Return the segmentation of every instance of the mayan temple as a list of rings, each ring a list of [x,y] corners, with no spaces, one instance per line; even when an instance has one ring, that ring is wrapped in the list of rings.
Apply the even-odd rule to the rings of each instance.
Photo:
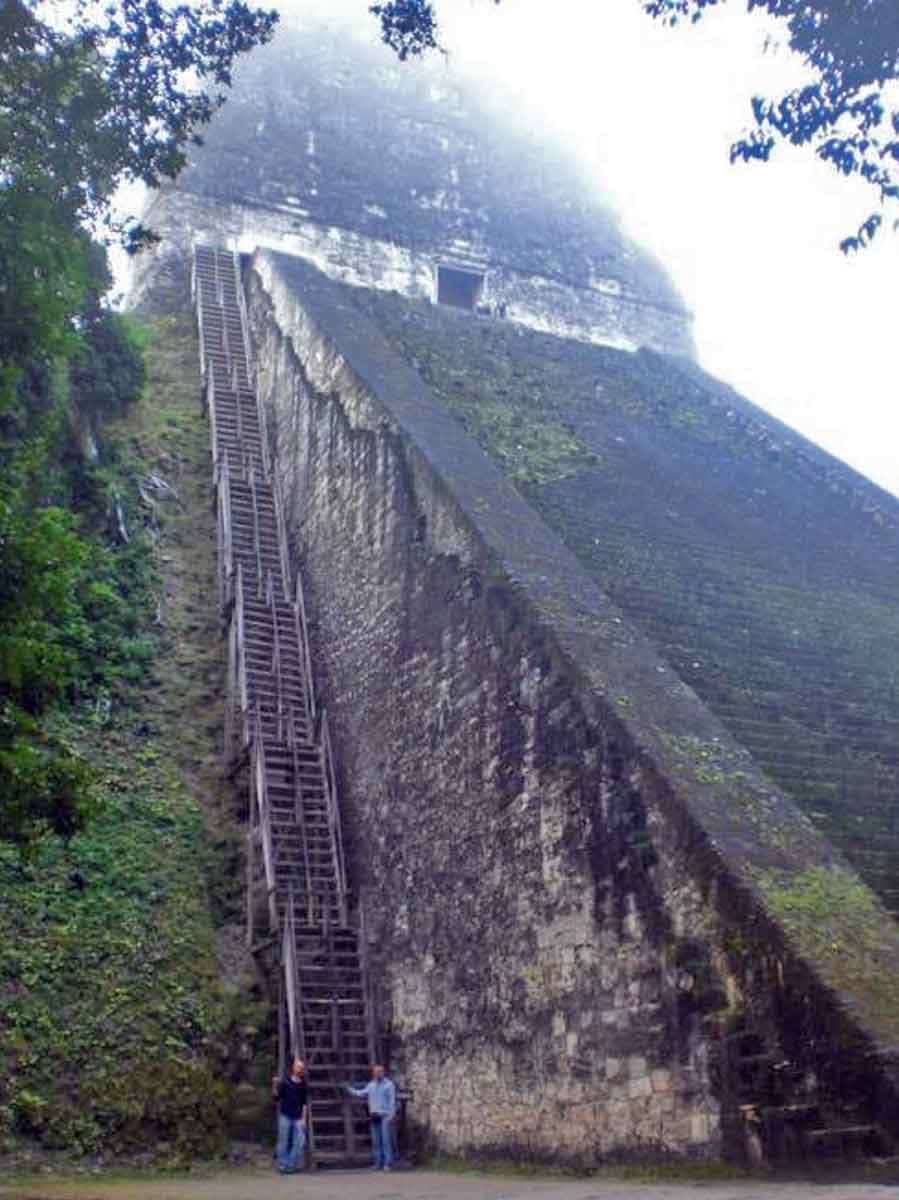
[[[326,25],[293,25],[241,64],[231,96],[179,180],[152,196],[145,219],[163,238],[135,272],[133,303],[198,317],[197,383],[212,422],[210,479],[218,515],[220,596],[229,666],[225,758],[246,818],[247,936],[280,1010],[281,1052],[301,1051],[310,1063],[315,1157],[342,1161],[365,1157],[366,1122],[337,1086],[383,1058],[406,1094],[406,1134],[440,1150],[579,1164],[665,1154],[761,1160],[893,1154],[899,1124],[899,502],[707,374],[696,364],[689,315],[661,265],[627,239],[592,184],[561,151],[492,113],[445,61],[400,64],[388,50]]]

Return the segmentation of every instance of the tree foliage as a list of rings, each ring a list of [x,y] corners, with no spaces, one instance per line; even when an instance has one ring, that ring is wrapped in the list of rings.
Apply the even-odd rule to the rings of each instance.
[[[15,403],[0,416],[0,781],[0,839],[16,843],[26,854],[48,830],[67,838],[80,829],[95,808],[91,767],[51,730],[54,709],[115,686],[139,639],[140,622],[149,605],[151,567],[146,547],[135,540],[123,546],[108,536],[108,497],[101,468],[85,463],[72,439],[73,388],[66,365],[58,361],[45,369],[34,364],[19,380]],[[89,370],[81,385],[89,399],[124,407],[134,399],[143,385],[143,360],[124,319],[99,309],[95,320],[85,322],[80,360],[72,363],[73,372]]]
[[[105,213],[115,184],[137,179],[151,186],[176,175],[184,164],[186,147],[225,99],[235,57],[272,36],[277,14],[254,9],[240,0],[201,0],[174,5],[155,0],[72,0],[64,20],[52,19],[54,7],[38,0],[6,0],[0,10],[0,166],[4,180],[19,187],[40,186],[66,218],[83,220]]]
[[[135,221],[117,227],[110,216],[112,191],[122,181],[139,180],[151,186],[176,175],[185,161],[185,149],[224,100],[236,56],[271,37],[277,16],[237,0],[197,0],[180,4],[159,0],[76,0],[57,7],[43,0],[0,0],[0,837],[27,853],[48,830],[67,838],[81,828],[95,806],[91,767],[54,732],[53,709],[118,682],[145,654],[138,623],[147,599],[148,557],[137,542],[122,546],[102,528],[107,495],[101,472],[84,461],[76,431],[124,407],[141,389],[144,368],[128,322],[101,302],[110,282],[103,249],[90,239],[86,226],[104,224],[135,250],[150,237]]]
[[[883,210],[899,202],[899,5],[896,0],[745,0],[748,10],[762,9],[783,22],[786,44],[812,69],[813,81],[778,98],[755,97],[751,108],[755,127],[732,145],[731,160],[768,160],[779,142],[811,147],[816,155],[842,174],[861,178],[874,188],[879,204],[841,244],[843,251],[856,250],[868,243],[883,225]],[[431,0],[398,0],[369,6],[380,21],[383,39],[404,59],[439,47],[439,31]],[[650,15],[672,25],[685,20],[695,21],[726,0],[638,0]]]
[[[899,7],[894,0],[747,0],[748,10],[761,9],[783,21],[787,43],[813,71],[814,81],[775,99],[756,97],[753,102],[754,129],[732,146],[731,159],[767,161],[780,141],[813,148],[816,155],[843,174],[861,177],[875,189],[881,209],[899,201],[899,94],[895,88],[899,72]],[[649,13],[672,24],[684,19],[697,20],[720,0],[644,0]],[[873,211],[841,245],[844,250],[855,250],[868,243],[883,224],[883,211]]]
[[[13,381],[28,362],[69,352],[89,270],[84,222],[110,221],[110,199],[117,184],[137,179],[153,187],[164,177],[174,177],[185,162],[185,148],[224,100],[236,56],[271,37],[277,14],[252,8],[241,0],[196,0],[189,4],[169,4],[154,0],[73,0],[60,12],[43,0],[4,0],[0,5],[0,405],[8,401]],[[151,236],[134,220],[118,230],[130,249],[137,249]]]
[[[377,3],[370,5],[370,12],[378,18],[381,28],[382,39],[397,54],[401,61],[439,48],[437,37],[437,23],[432,4],[426,0],[390,0],[386,3]]]

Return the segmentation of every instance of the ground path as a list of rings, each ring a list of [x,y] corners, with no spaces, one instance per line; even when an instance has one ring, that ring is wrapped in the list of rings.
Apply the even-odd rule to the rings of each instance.
[[[35,1177],[0,1184],[0,1200],[694,1200],[816,1200],[885,1200],[896,1195],[895,1184],[821,1184],[810,1182],[706,1181],[649,1183],[615,1181],[607,1177],[576,1180],[426,1171],[384,1173],[330,1171],[283,1179],[267,1169],[229,1169],[211,1175],[120,1180],[90,1178],[45,1180]]]

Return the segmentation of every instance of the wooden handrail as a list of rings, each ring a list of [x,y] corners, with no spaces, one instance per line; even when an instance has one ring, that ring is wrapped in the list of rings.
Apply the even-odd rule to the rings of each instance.
[[[342,835],[332,750],[328,721],[327,710],[322,711],[320,752],[323,762],[328,819],[331,835],[332,857],[338,894],[338,908],[342,926],[348,925],[346,876],[342,840]]]
[[[215,369],[214,362],[210,361],[208,365],[206,396],[206,404],[209,413],[212,461],[214,465],[218,460],[217,420],[215,402]]]
[[[237,300],[241,323],[248,380],[250,367],[253,360],[246,302],[242,282],[239,253],[232,250],[232,263]]]
[[[299,759],[296,736],[294,711],[292,705],[289,710],[288,743],[292,758],[294,785],[295,818],[300,831],[303,859],[307,917],[311,923],[313,907],[311,865],[308,843],[308,834],[302,787],[299,768]]]
[[[257,416],[260,437],[262,468],[264,477],[267,481],[271,479],[272,474],[266,420],[264,408],[258,388],[253,381],[249,381],[249,367],[248,370],[248,380],[253,388],[256,400]]]
[[[253,515],[254,543],[254,550],[256,559],[257,577],[257,597],[262,600],[264,593],[264,584],[262,563],[260,523],[256,487],[255,470],[248,469],[246,475],[247,482],[250,490]]]
[[[214,362],[210,361],[208,365],[208,369],[204,377],[205,381],[201,399],[204,413],[208,412],[210,415],[210,422],[214,421],[213,404],[214,406],[215,373]],[[213,444],[213,462],[217,455],[215,446]]]
[[[297,935],[293,903],[293,891],[291,887],[288,892],[288,900],[282,945],[282,963],[284,967],[285,987],[287,994],[288,1013],[294,1012],[290,1030],[294,1053],[306,1058],[309,1050],[303,1014],[302,976],[296,954]]]
[[[222,461],[217,465],[216,472],[218,483],[218,500],[220,535],[220,597],[223,607],[229,603],[234,570],[233,551],[233,533],[231,519],[231,476],[229,455],[226,449]]]
[[[284,690],[280,641],[280,632],[278,621],[273,577],[271,571],[269,571],[266,588],[266,601],[271,614],[273,639],[272,660],[272,672],[275,680],[277,703],[277,708],[280,715],[284,698]]]
[[[298,992],[299,973],[296,955],[296,934],[293,907],[293,890],[291,886],[288,891],[282,942],[282,966],[285,983],[286,1000],[292,1055],[299,1054],[304,1057],[306,1053],[305,1038]]]
[[[267,780],[264,741],[260,735],[253,739],[252,760],[252,771],[255,783],[256,800],[260,818],[264,867],[268,894],[270,928],[274,930],[278,929],[278,920],[276,894],[276,881],[272,845],[271,818],[267,790]]]
[[[223,352],[227,363],[233,368],[233,363],[229,337],[225,315],[226,306],[221,281],[217,281],[217,301],[222,313],[222,320],[221,335]],[[218,274],[218,264],[216,261],[216,271]]]
[[[242,722],[241,740],[243,749],[249,744],[248,727],[249,705],[247,672],[246,671],[244,638],[245,634],[244,619],[244,596],[242,564],[238,562],[235,574],[235,602],[233,619],[235,623],[235,651],[237,684]]]
[[[281,488],[280,476],[275,471],[271,477],[274,507],[276,520],[282,578],[282,584],[284,599],[289,603],[291,599],[289,588],[290,566],[283,495]]]
[[[302,665],[303,685],[309,721],[314,724],[316,717],[316,704],[308,634],[308,628],[301,572],[297,571],[294,609],[299,652],[302,658]]]
[[[253,946],[255,939],[255,918],[253,885],[255,866],[254,832],[251,818],[247,832],[246,867],[247,889],[246,922],[247,920],[246,943],[248,948]]]
[[[366,1037],[368,1056],[368,1061],[375,1063],[378,1059],[378,1055],[374,1037],[374,1023],[373,1019],[374,1009],[369,970],[367,932],[365,918],[365,909],[360,899],[358,907],[358,915],[359,921],[357,934],[360,965],[362,977],[363,1009],[365,1015]]]
[[[200,360],[201,378],[205,383],[206,377],[205,344],[202,297],[201,290],[198,285],[197,274],[197,247],[195,246],[193,252],[191,270],[191,301],[197,317],[199,350]]]

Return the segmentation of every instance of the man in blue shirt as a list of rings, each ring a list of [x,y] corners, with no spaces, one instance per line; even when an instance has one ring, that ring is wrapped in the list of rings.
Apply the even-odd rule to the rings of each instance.
[[[396,1113],[396,1089],[394,1084],[386,1075],[383,1064],[375,1064],[372,1068],[372,1080],[363,1087],[357,1089],[345,1084],[347,1092],[361,1099],[367,1099],[371,1127],[373,1158],[373,1169],[391,1170],[393,1160],[393,1145],[392,1126]]]

